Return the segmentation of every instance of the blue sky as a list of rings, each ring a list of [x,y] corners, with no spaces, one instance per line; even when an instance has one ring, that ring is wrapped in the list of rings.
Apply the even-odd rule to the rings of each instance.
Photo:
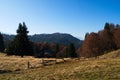
[[[16,30],[18,27],[18,25],[19,23],[24,21],[26,24],[30,33],[28,34],[32,34],[51,33],[59,32],[62,33],[67,33],[71,34],[76,37],[79,37],[80,39],[84,39],[84,36],[86,32],[96,32],[99,30],[103,29],[105,22],[110,22],[117,24],[117,23],[120,24],[120,0],[0,0],[0,30],[2,33],[15,34],[16,34]]]

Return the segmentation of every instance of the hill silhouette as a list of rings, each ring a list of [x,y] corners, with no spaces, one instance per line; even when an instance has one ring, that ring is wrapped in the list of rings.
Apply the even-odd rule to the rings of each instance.
[[[55,43],[59,44],[64,45],[69,45],[70,43],[74,43],[74,44],[76,47],[77,49],[82,43],[82,41],[75,37],[69,34],[63,33],[55,33],[51,34],[37,34],[30,36],[30,40],[34,42],[42,42],[53,43],[57,44]]]
[[[83,41],[78,39],[78,38],[75,37],[69,34],[63,33],[54,33],[52,34],[40,34],[30,35],[29,37],[30,41],[37,43],[50,43],[51,45],[51,43],[63,45],[67,46],[68,45],[71,43],[75,43],[74,44],[76,48],[80,47]],[[14,39],[15,35],[13,35],[3,34],[4,39],[5,43],[6,46],[8,44]]]

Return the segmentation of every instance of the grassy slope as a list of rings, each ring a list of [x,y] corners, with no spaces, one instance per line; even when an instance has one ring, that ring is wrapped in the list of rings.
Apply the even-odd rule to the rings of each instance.
[[[47,66],[42,66],[39,64],[39,60],[41,59],[36,59],[31,57],[27,57],[23,58],[17,57],[11,56],[13,57],[6,57],[5,55],[1,54],[0,55],[0,70],[6,70],[6,72],[2,73],[0,73],[0,80],[120,80],[120,57],[114,58],[110,58],[106,59],[104,55],[104,59],[92,59],[94,58],[88,59],[82,59],[79,61],[72,60],[61,64],[55,64]],[[26,69],[27,66],[26,65],[27,61],[30,61],[31,64],[34,65],[35,68],[30,69]],[[112,53],[111,55],[113,55]]]
[[[120,58],[120,49],[118,50],[109,52],[108,54],[103,54],[105,55],[100,56],[100,58]]]

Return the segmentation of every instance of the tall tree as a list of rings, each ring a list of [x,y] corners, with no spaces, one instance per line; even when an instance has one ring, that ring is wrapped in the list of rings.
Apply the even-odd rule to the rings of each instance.
[[[54,57],[56,57],[56,54],[60,51],[59,46],[59,44],[56,44],[55,46],[54,53],[55,51]]]
[[[58,53],[59,51],[59,44],[56,44],[55,49],[55,53]]]
[[[12,49],[15,51],[13,53],[9,53],[9,54],[13,54],[18,55],[22,57],[25,55],[32,55],[33,51],[32,43],[30,42],[27,34],[30,32],[26,30],[28,29],[27,28],[24,22],[23,21],[23,25],[20,23],[16,32],[17,32],[17,36],[16,34],[15,38],[11,44],[13,45],[7,48],[11,48],[10,49],[11,50]],[[11,52],[12,51],[7,51],[7,52]],[[8,50],[9,50],[9,49],[8,49]]]
[[[2,34],[0,32],[0,52],[4,52],[5,46],[4,47],[4,42]]]
[[[112,23],[110,23],[109,26],[110,30],[114,30],[115,29],[115,25]]]
[[[73,43],[70,43],[68,47],[68,53],[70,56],[71,57],[76,57],[77,55],[75,51],[75,48]]]
[[[85,40],[88,35],[89,35],[88,31],[85,35]]]
[[[120,26],[119,24],[116,24],[116,28],[119,28]]]
[[[106,22],[104,28],[104,30],[110,30],[110,26],[109,23]]]
[[[13,41],[12,42],[7,45],[9,46],[7,46],[5,51],[7,54],[8,55],[15,55],[15,45]]]
[[[65,57],[70,57],[70,55],[68,51],[68,47],[66,47],[65,53]]]

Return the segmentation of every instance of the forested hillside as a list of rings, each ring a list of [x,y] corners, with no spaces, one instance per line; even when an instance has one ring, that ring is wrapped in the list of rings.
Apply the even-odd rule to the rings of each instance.
[[[104,27],[104,30],[102,30],[97,33],[95,33],[93,32],[87,35],[82,46],[82,48],[81,46],[78,50],[78,54],[79,53],[81,57],[93,57],[101,55],[106,53],[107,52],[118,49],[120,48],[120,27],[119,25],[109,24],[111,23],[106,23]]]
[[[59,44],[67,46],[68,45],[71,43],[75,43],[74,44],[77,49],[80,45],[81,47],[81,45],[83,41],[78,39],[78,38],[75,37],[69,34],[61,33],[54,33],[52,34],[40,34],[30,35],[29,37],[30,41],[37,43],[45,43],[43,42],[50,43]],[[4,40],[6,45],[12,41],[14,39],[15,35],[13,35],[3,34]]]

